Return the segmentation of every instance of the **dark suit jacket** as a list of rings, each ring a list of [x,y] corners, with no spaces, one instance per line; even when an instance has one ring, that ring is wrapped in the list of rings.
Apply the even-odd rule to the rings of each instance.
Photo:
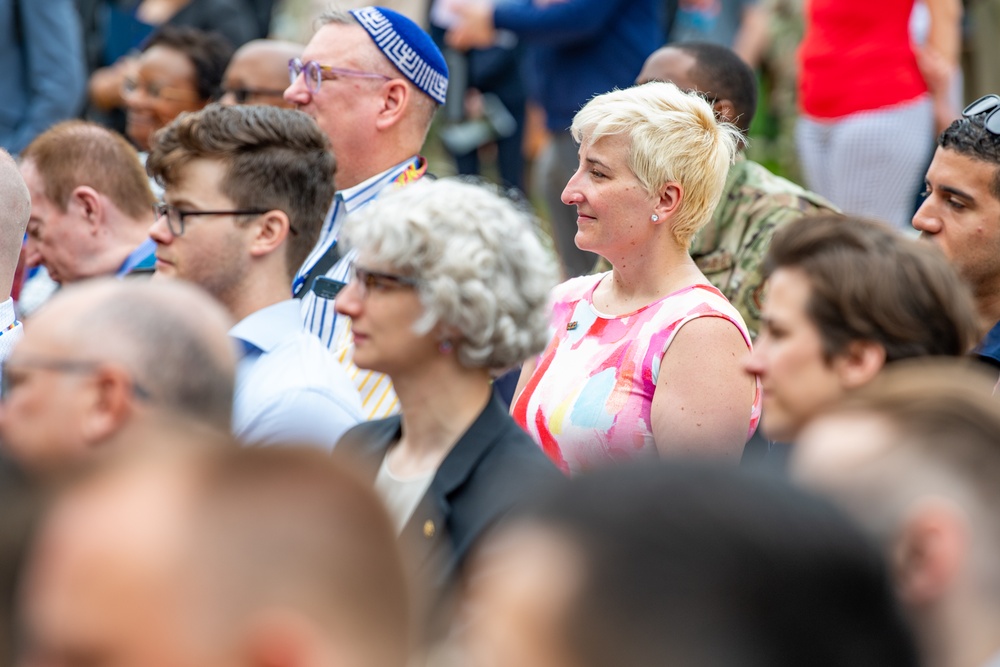
[[[471,549],[482,535],[513,507],[531,494],[552,486],[565,479],[534,441],[511,419],[498,397],[494,394],[481,414],[443,460],[428,490],[404,528],[400,537],[418,583],[443,591],[458,575]],[[401,418],[397,416],[360,424],[346,433],[336,447],[337,454],[354,455],[373,482],[387,451],[401,436]]]

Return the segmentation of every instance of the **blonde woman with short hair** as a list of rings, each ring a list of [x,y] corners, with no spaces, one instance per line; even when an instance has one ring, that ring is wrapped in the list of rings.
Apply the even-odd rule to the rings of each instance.
[[[671,84],[654,82],[594,97],[575,117],[571,131],[580,144],[578,169],[563,191],[563,202],[578,209],[576,245],[605,257],[612,266],[611,272],[572,279],[554,289],[553,338],[540,358],[524,365],[512,414],[558,465],[572,474],[615,461],[690,454],[738,461],[744,444],[759,420],[760,394],[759,383],[741,372],[741,362],[751,348],[749,333],[739,313],[702,274],[687,252],[692,236],[712,217],[741,138],[737,127],[716,121],[710,103]]]

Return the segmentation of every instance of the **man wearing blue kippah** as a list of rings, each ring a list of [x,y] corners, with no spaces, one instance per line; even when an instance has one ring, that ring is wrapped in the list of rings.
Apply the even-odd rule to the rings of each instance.
[[[355,253],[341,250],[336,241],[345,215],[366,205],[380,194],[414,181],[426,173],[427,163],[419,154],[436,109],[445,102],[449,71],[440,50],[417,24],[397,12],[381,7],[365,7],[347,12],[332,10],[320,16],[321,27],[307,45],[301,58],[289,62],[291,84],[285,92],[285,99],[315,119],[330,140],[338,165],[335,182],[338,193],[316,246],[298,272],[291,289],[301,301],[305,327],[336,353],[360,392],[366,417],[379,418],[398,412],[397,401],[388,377],[359,369],[352,364],[353,349],[349,320],[334,313],[334,297],[349,279]]]

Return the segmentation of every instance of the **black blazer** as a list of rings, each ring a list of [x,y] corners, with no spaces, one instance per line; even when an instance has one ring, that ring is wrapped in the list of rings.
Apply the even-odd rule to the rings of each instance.
[[[443,460],[428,489],[399,536],[418,582],[444,592],[459,574],[471,549],[483,534],[516,505],[537,492],[564,481],[564,477],[531,438],[511,419],[502,402],[494,393],[484,410]],[[336,453],[352,456],[360,462],[363,474],[368,475],[373,483],[387,450],[401,438],[401,419],[398,415],[386,419],[359,424],[344,435],[336,447]]]

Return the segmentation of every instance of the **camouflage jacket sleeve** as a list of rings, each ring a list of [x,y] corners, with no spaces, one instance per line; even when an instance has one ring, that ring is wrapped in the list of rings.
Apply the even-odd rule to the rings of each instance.
[[[732,167],[722,198],[711,222],[699,232],[691,248],[691,253],[699,267],[709,280],[724,293],[743,316],[752,337],[756,337],[759,330],[763,278],[761,274],[763,261],[775,232],[784,226],[807,215],[836,212],[836,208],[824,199],[772,173],[757,163],[742,159]]]

